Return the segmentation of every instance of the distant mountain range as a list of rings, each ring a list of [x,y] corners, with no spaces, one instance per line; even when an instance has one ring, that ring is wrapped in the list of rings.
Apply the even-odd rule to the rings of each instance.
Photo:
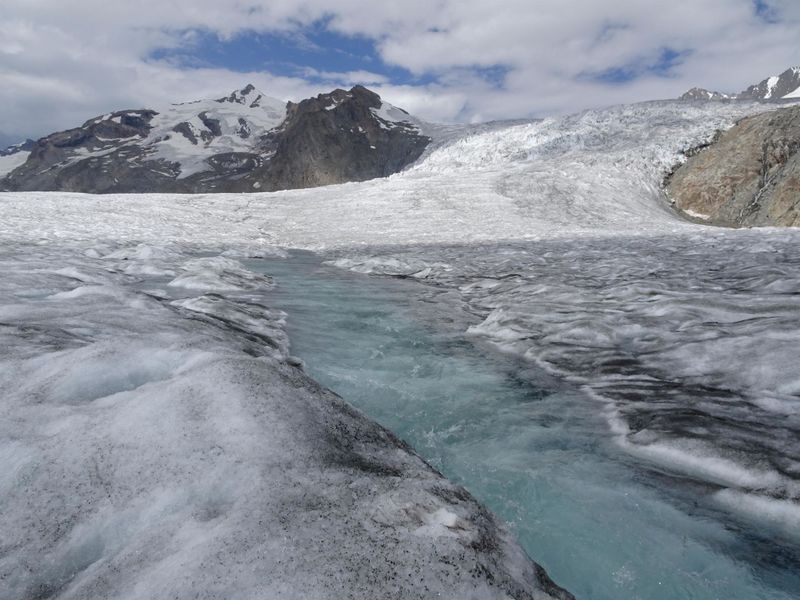
[[[695,87],[683,94],[679,99],[690,101],[696,100],[715,101],[745,100],[756,101],[774,101],[796,99],[800,99],[800,67],[793,67],[788,69],[780,75],[769,77],[737,94],[728,94]]]
[[[377,94],[359,85],[347,91],[339,89],[296,103],[272,99],[249,85],[222,98],[171,105],[163,109],[139,109],[114,112],[93,118],[79,127],[50,135],[37,141],[29,141],[0,152],[0,191],[70,191],[96,193],[142,192],[248,192],[309,187],[385,176],[401,170],[420,156],[430,141],[422,121],[383,101]]]
[[[95,117],[79,127],[49,135],[36,141],[29,140],[0,152],[0,191],[68,191],[94,193],[164,192],[169,193],[250,192],[302,188],[383,177],[399,171],[418,159],[429,145],[466,128],[429,124],[386,102],[361,85],[347,91],[340,89],[295,103],[276,100],[249,85],[222,98],[169,105],[165,108],[124,110]],[[739,93],[730,95],[696,87],[679,97],[684,101],[748,101],[777,102],[800,98],[800,67],[791,68],[778,76],[769,77]]]

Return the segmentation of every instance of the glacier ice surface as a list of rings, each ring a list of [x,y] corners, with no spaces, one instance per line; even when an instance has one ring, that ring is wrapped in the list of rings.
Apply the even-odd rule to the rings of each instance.
[[[463,490],[434,471],[397,438],[312,381],[288,359],[288,341],[282,326],[286,314],[258,303],[269,282],[228,257],[194,257],[177,247],[130,246],[100,243],[90,248],[75,244],[5,245],[0,256],[0,392],[0,532],[0,598],[328,598],[525,597],[534,590],[556,590],[495,519]],[[133,262],[151,263],[158,275],[148,279],[128,273]],[[182,285],[167,287],[171,271],[182,273]]]

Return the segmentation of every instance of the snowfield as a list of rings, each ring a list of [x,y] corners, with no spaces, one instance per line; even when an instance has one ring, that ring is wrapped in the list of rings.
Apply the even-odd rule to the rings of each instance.
[[[798,529],[799,465],[796,443],[798,380],[790,373],[799,341],[797,294],[800,271],[795,232],[725,232],[679,220],[664,199],[660,182],[687,149],[706,142],[736,120],[773,107],[755,104],[652,102],[479,132],[441,144],[410,169],[386,179],[306,190],[244,195],[89,195],[58,193],[0,193],[0,337],[0,462],[0,597],[57,598],[304,598],[351,597],[546,598],[561,594],[481,506],[426,465],[409,448],[306,377],[291,358],[281,312],[264,305],[259,293],[275,283],[244,268],[237,258],[280,254],[282,246],[331,253],[339,266],[372,273],[401,274],[460,291],[462,301],[486,320],[471,331],[585,386],[632,454],[698,478],[726,511],[769,505],[767,524],[790,536]],[[707,421],[670,420],[688,402],[679,387],[689,382]],[[750,455],[740,442],[766,437],[773,424],[784,435]],[[732,433],[713,417],[731,418],[731,405],[748,424]],[[655,390],[675,393],[652,407],[645,406]],[[766,269],[749,288],[741,280]]]
[[[702,229],[693,233],[493,245],[373,250],[370,254],[337,259],[331,264],[357,272],[412,277],[431,285],[458,290],[465,310],[483,320],[467,330],[473,338],[488,340],[506,353],[514,354],[581,388],[598,406],[617,445],[643,463],[693,481],[702,491],[696,499],[767,530],[800,542],[800,378],[794,365],[800,342],[800,231],[708,231]]]
[[[4,176],[23,164],[31,153],[28,151],[18,151],[5,156],[0,156],[0,177]]]

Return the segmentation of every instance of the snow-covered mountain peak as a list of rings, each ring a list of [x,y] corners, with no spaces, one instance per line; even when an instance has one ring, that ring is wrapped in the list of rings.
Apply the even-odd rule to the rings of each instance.
[[[227,131],[245,139],[254,133],[269,130],[278,126],[286,118],[286,102],[266,95],[255,88],[251,83],[244,88],[233,92],[229,96],[211,100],[201,100],[189,103],[175,104],[158,111],[158,115],[151,124],[154,128],[153,133],[161,125],[181,125],[185,122],[198,127],[201,140],[208,143]],[[211,132],[211,136],[202,134],[204,130]],[[242,119],[249,125],[243,129]]]
[[[251,152],[254,141],[281,125],[286,117],[286,102],[267,96],[250,84],[224,98],[172,105],[155,116],[151,123],[152,128],[144,144],[151,149],[150,157],[180,164],[180,179],[208,169],[207,159],[211,156],[222,153]]]
[[[382,100],[380,106],[376,108],[372,108],[371,111],[382,128],[405,127],[413,127],[419,129],[419,122],[411,116],[408,112]]]
[[[681,100],[726,100],[732,98],[728,95],[717,92],[714,92],[704,89],[705,88],[693,87],[679,98]]]
[[[251,108],[257,108],[263,104],[268,105],[282,104],[285,105],[285,102],[268,96],[260,91],[251,84],[249,84],[240,90],[233,91],[230,95],[216,100],[217,103],[232,103],[247,106]]]

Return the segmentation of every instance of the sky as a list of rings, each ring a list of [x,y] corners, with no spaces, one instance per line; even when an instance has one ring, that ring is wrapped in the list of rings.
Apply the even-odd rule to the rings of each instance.
[[[467,122],[556,115],[612,104],[676,97],[694,85],[733,93],[800,62],[800,0],[406,0],[402,2],[363,0],[0,0],[0,142],[37,136],[79,125],[95,115],[127,108],[157,108],[175,102],[223,96],[250,83],[269,96],[294,101],[340,87],[364,84],[388,101],[426,119],[443,122]]]

